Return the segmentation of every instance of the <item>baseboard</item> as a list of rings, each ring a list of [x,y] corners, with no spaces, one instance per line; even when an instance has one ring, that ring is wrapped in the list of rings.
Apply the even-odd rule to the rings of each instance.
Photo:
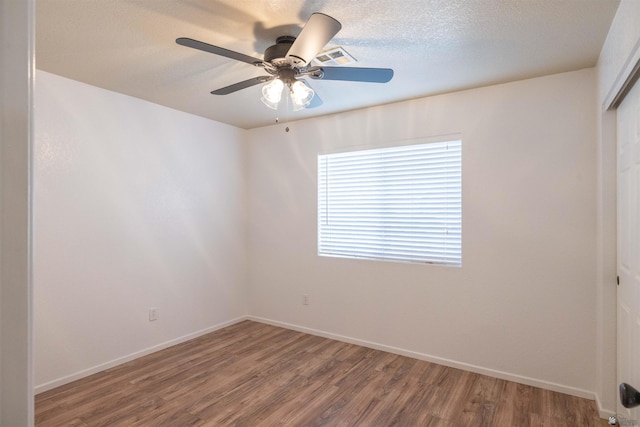
[[[249,315],[246,319],[264,323],[339,341],[388,352],[463,370],[523,384],[566,394],[591,400],[596,400],[596,395],[594,392],[546,381],[492,369],[421,353],[341,335],[287,323],[264,318]]]
[[[600,417],[604,419],[607,419],[612,416],[616,416],[616,412],[612,410],[605,408],[603,408],[600,398],[600,397],[596,392],[595,399],[595,400],[597,407],[598,412]]]
[[[187,341],[240,322],[250,318],[247,316],[242,316],[186,335],[185,335],[136,352],[101,364],[75,373],[37,386],[33,389],[35,394],[39,394],[74,381],[105,370],[124,363]]]

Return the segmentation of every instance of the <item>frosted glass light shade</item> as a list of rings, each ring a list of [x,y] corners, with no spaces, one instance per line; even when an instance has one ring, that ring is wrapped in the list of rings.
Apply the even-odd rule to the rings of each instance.
[[[294,112],[306,107],[310,103],[313,98],[315,94],[313,90],[302,81],[298,80],[291,85],[291,94],[290,94],[293,105]]]
[[[279,79],[274,79],[269,83],[262,87],[262,95],[261,101],[268,107],[273,109],[277,109],[279,103],[282,95],[282,91],[284,87],[284,83]]]

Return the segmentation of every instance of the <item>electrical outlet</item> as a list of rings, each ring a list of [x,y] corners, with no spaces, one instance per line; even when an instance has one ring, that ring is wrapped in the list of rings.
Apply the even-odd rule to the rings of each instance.
[[[159,309],[157,308],[150,308],[148,313],[148,317],[149,321],[155,321],[158,319],[158,315]]]
[[[303,295],[303,305],[309,305],[309,296],[307,295]]]

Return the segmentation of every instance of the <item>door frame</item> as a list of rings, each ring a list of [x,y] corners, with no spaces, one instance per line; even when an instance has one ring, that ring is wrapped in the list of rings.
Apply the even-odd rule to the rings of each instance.
[[[613,404],[613,409],[617,408],[617,403],[619,399],[617,379],[618,331],[617,319],[618,315],[618,290],[616,281],[618,274],[618,256],[617,252],[618,238],[617,214],[618,202],[617,173],[618,142],[617,131],[617,108],[640,78],[640,39],[638,39],[604,99],[599,123],[598,202],[599,215],[598,228],[598,273],[597,346],[597,374],[598,392],[596,398],[600,416],[604,418],[617,414],[606,406]],[[615,375],[615,382],[607,377]],[[605,406],[601,400],[601,396],[605,399]],[[610,392],[614,399],[609,400]]]

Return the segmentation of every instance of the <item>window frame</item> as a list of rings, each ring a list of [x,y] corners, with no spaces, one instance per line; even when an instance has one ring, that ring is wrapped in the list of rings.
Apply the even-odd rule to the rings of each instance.
[[[317,230],[317,255],[324,257],[342,258],[360,260],[370,260],[390,262],[403,262],[432,265],[462,267],[462,150],[462,139],[460,135],[452,135],[440,138],[423,138],[407,141],[402,141],[383,146],[364,146],[350,147],[344,150],[317,154],[316,173],[317,208],[316,212]],[[457,234],[459,238],[451,237],[447,232],[445,237],[432,239],[443,244],[445,249],[439,255],[433,256],[418,255],[419,250],[413,255],[394,255],[393,250],[389,250],[390,243],[380,243],[378,254],[364,254],[357,250],[352,249],[350,254],[347,250],[333,250],[327,249],[323,221],[322,213],[323,207],[323,199],[329,199],[329,195],[323,192],[320,186],[329,183],[323,181],[321,174],[323,167],[322,162],[328,159],[335,159],[344,156],[373,155],[391,153],[404,150],[412,152],[435,149],[447,144],[453,147],[452,152],[458,152],[453,173],[454,177],[450,181],[458,184],[451,184],[451,195],[448,189],[446,206],[450,206],[452,200],[457,198],[457,210],[451,213],[447,213],[448,230],[456,230],[453,234]],[[431,238],[411,236],[408,241],[419,241],[423,243]],[[402,232],[417,228],[413,221],[411,226],[397,228]],[[425,170],[429,168],[425,165],[421,175],[430,175]],[[448,242],[454,242],[457,247],[447,246]],[[379,172],[378,176],[382,177],[385,172]],[[390,216],[381,215],[389,221]],[[456,155],[446,155],[447,159]],[[424,216],[424,210],[419,214]],[[421,192],[423,197],[427,193]],[[457,226],[451,226],[455,222]]]

